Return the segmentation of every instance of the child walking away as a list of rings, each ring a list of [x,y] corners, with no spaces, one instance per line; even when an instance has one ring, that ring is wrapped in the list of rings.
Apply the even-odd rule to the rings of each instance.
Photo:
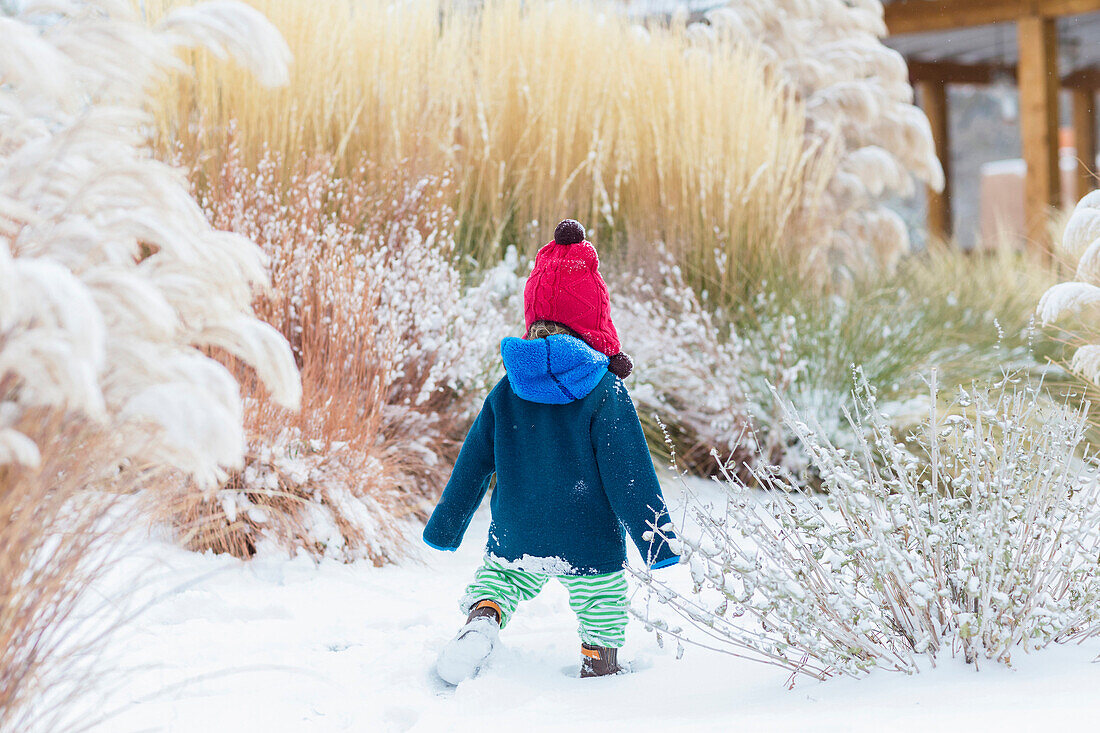
[[[425,529],[424,541],[437,550],[456,550],[495,473],[486,557],[460,603],[468,622],[440,654],[436,671],[452,685],[475,674],[491,653],[520,601],[532,599],[553,575],[564,585],[580,625],[582,678],[618,673],[617,649],[623,645],[628,616],[624,527],[649,567],[662,568],[680,561],[668,542],[673,536],[668,514],[634,406],[621,380],[633,369],[629,357],[621,353],[596,252],[579,223],[567,219],[557,226],[554,240],[541,248],[525,290],[526,338],[505,338],[500,346],[507,375],[495,386],[466,438],[449,481]]]

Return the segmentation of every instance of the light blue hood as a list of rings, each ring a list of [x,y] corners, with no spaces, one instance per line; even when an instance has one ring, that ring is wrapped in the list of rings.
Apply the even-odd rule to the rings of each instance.
[[[584,398],[596,387],[606,374],[609,361],[607,356],[593,349],[580,339],[562,333],[542,339],[526,340],[512,336],[501,341],[501,353],[511,387],[517,396],[528,401],[547,404],[564,404]]]

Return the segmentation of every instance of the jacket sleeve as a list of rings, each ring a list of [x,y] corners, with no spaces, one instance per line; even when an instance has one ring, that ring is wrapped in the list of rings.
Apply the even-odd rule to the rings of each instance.
[[[449,480],[437,505],[426,525],[423,534],[424,543],[438,550],[455,551],[459,545],[473,515],[484,497],[495,469],[493,440],[494,430],[494,417],[491,407],[491,401],[487,401],[468,432]]]
[[[632,401],[624,385],[617,378],[608,395],[594,415],[592,426],[592,441],[602,482],[613,510],[635,544],[648,567],[659,568],[675,564],[680,560],[665,539],[674,538],[669,515],[652,462],[646,441]],[[643,536],[652,531],[652,540]]]

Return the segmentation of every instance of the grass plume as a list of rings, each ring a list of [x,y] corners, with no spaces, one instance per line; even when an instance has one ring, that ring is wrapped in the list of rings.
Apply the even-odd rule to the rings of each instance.
[[[161,139],[182,149],[212,177],[224,161],[217,155],[233,122],[246,165],[255,166],[268,149],[290,158],[322,152],[334,156],[338,172],[345,173],[366,157],[385,169],[401,165],[423,174],[456,171],[451,205],[458,221],[458,252],[488,266],[498,260],[506,244],[531,253],[554,223],[568,214],[590,226],[604,254],[625,250],[628,242],[665,241],[690,263],[727,263],[729,288],[781,257],[796,265],[814,241],[796,227],[799,212],[813,208],[832,170],[827,144],[807,147],[802,107],[753,49],[732,43],[696,49],[682,26],[642,28],[621,15],[578,2],[491,0],[474,8],[468,3],[424,2],[252,0],[285,34],[294,56],[290,85],[280,90],[263,89],[250,75],[202,51],[190,55],[195,74],[167,85],[153,102]],[[146,4],[152,19],[175,1],[159,0]]]

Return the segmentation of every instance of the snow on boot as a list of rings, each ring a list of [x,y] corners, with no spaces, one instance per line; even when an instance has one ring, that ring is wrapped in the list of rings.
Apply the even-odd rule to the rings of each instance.
[[[475,675],[486,661],[499,641],[500,617],[499,607],[491,601],[484,600],[478,602],[470,612],[466,624],[453,639],[442,650],[437,660],[436,667],[437,672],[442,679],[450,684],[455,685]]]
[[[617,674],[625,670],[617,664],[617,648],[596,646],[582,643],[582,657],[581,678],[604,676]]]

